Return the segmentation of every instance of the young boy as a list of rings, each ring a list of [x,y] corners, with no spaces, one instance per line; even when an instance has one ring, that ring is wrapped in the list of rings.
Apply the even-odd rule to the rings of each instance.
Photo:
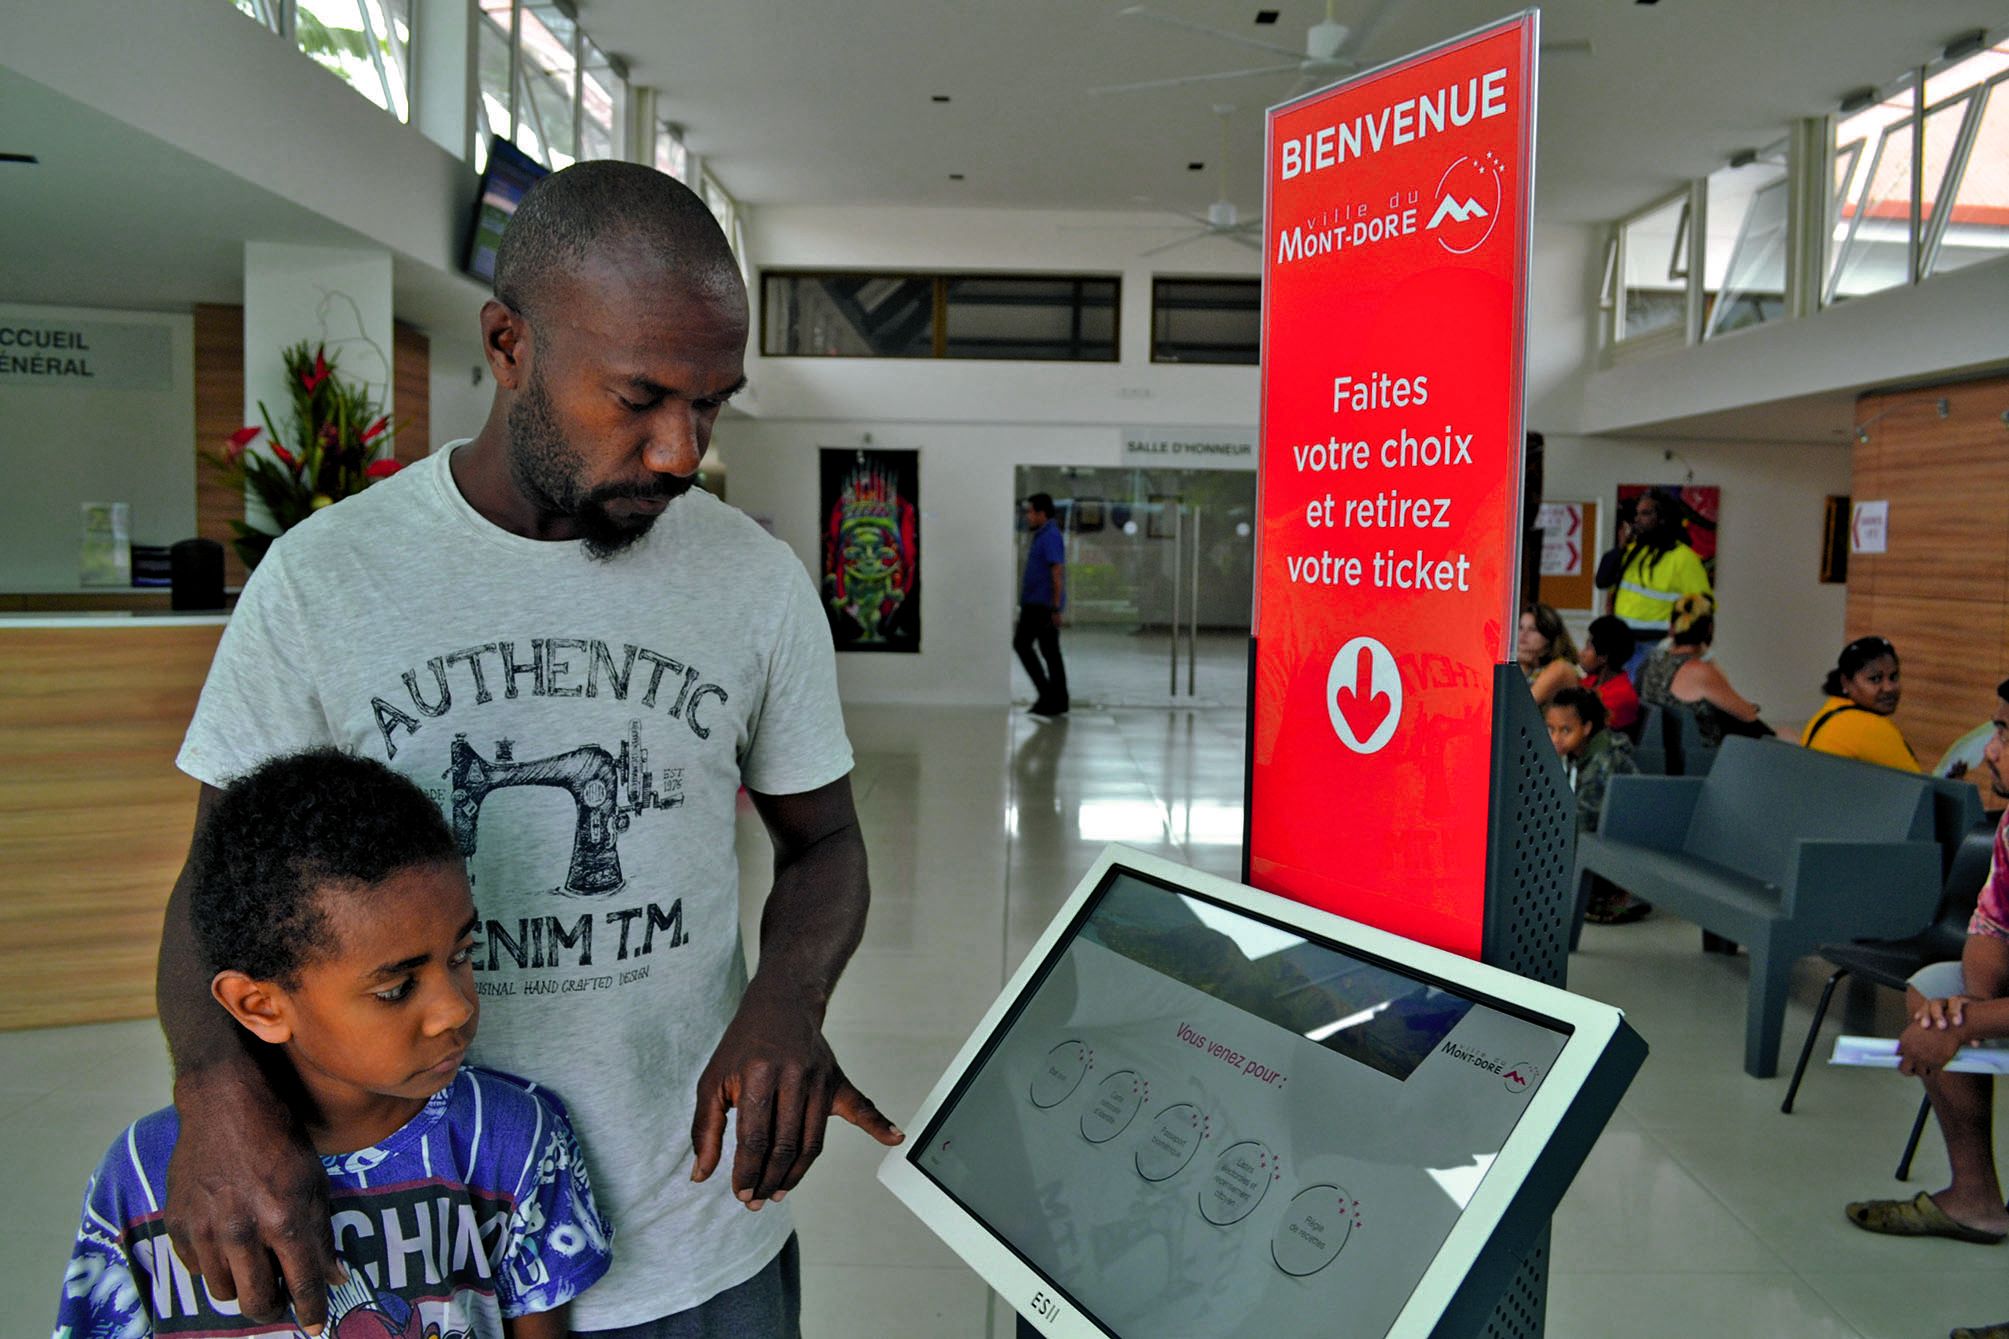
[[[324,1334],[331,1339],[539,1339],[566,1335],[565,1305],[608,1270],[611,1232],[596,1208],[586,1167],[560,1101],[531,1083],[462,1065],[479,1013],[471,957],[477,922],[459,850],[437,807],[418,787],[379,764],[330,749],[275,758],[227,787],[195,842],[191,916],[215,998],[290,1078],[293,1109],[327,1169],[336,1258],[347,1277],[330,1287]],[[245,1321],[234,1301],[215,1299],[170,1244],[161,1213],[179,1121],[172,1106],[140,1119],[113,1143],[90,1183],[58,1311],[56,1338],[299,1335],[291,1319],[266,1327]]]
[[[1628,738],[1608,727],[1604,701],[1594,689],[1578,686],[1560,690],[1545,707],[1544,720],[1552,742],[1567,768],[1577,804],[1578,832],[1594,832],[1597,828],[1608,783],[1613,775],[1638,773]],[[1650,912],[1651,906],[1599,878],[1590,897],[1585,919],[1598,924],[1621,924],[1640,919]]]
[[[1625,670],[1636,649],[1636,637],[1630,626],[1615,616],[1607,615],[1591,621],[1578,661],[1582,674],[1580,686],[1597,692],[1605,705],[1608,727],[1632,737],[1643,712],[1635,687]]]

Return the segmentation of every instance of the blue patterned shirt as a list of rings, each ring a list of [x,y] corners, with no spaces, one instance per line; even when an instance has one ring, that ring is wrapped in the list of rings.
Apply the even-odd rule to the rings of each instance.
[[[330,1287],[326,1339],[501,1339],[502,1320],[563,1306],[602,1276],[610,1265],[612,1232],[595,1205],[588,1173],[561,1101],[534,1083],[465,1066],[413,1119],[376,1146],[322,1159],[328,1173],[336,1250],[350,1277]],[[217,1301],[176,1256],[165,1229],[166,1171],[178,1133],[177,1113],[170,1107],[140,1119],[113,1143],[90,1182],[58,1309],[55,1339],[146,1339],[150,1336],[298,1335],[292,1320],[264,1328],[245,1321],[234,1302]]]

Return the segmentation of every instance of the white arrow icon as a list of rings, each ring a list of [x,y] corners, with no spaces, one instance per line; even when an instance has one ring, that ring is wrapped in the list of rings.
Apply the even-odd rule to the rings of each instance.
[[[1326,688],[1326,699],[1333,728],[1340,741],[1357,754],[1372,754],[1384,747],[1394,735],[1402,714],[1403,694],[1399,670],[1390,651],[1372,637],[1359,636],[1342,645],[1331,663]]]

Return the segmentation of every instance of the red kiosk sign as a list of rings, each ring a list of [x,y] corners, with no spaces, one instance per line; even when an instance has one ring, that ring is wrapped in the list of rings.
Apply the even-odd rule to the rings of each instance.
[[[1496,663],[1512,657],[1522,446],[1523,329],[1532,166],[1535,18],[1531,12],[1270,111],[1266,163],[1263,375],[1248,861],[1252,884],[1471,957],[1481,949]]]

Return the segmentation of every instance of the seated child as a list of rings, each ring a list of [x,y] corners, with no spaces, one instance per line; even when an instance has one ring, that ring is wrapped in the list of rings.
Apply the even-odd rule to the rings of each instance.
[[[1636,650],[1636,637],[1630,626],[1616,616],[1606,615],[1591,621],[1578,661],[1582,674],[1579,686],[1595,690],[1605,705],[1609,728],[1622,732],[1636,741],[1642,709],[1634,684],[1624,669]]]
[[[1577,805],[1577,824],[1579,833],[1596,831],[1609,781],[1613,775],[1638,773],[1629,738],[1607,727],[1606,706],[1596,690],[1579,686],[1558,692],[1543,711],[1550,738],[1567,769]],[[1650,912],[1651,906],[1599,878],[1591,894],[1585,919],[1598,924],[1621,924],[1640,919]]]
[[[327,1169],[339,1278],[330,1285],[324,1334],[331,1339],[542,1339],[566,1334],[565,1306],[609,1268],[611,1231],[598,1212],[579,1147],[558,1098],[528,1082],[461,1064],[476,1028],[478,1005],[471,958],[477,922],[459,850],[436,805],[417,786],[378,763],[325,748],[272,760],[229,785],[196,838],[190,915],[216,1000],[293,1078],[291,1104]],[[84,1339],[162,1335],[298,1335],[291,1318],[269,1327],[246,1322],[235,1302],[215,1299],[171,1246],[161,1214],[179,1119],[171,1106],[140,1119],[114,1142],[91,1181],[59,1304],[56,1335]]]

